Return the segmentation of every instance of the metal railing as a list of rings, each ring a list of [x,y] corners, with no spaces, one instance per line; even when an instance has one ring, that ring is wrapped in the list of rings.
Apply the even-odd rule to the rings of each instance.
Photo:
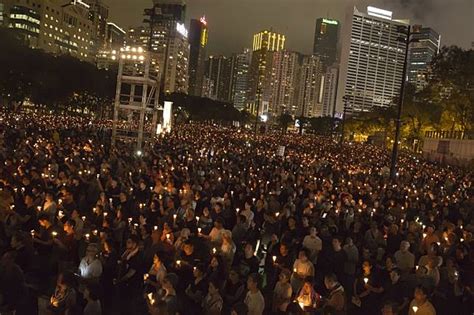
[[[474,139],[474,131],[467,132],[465,131],[429,131],[425,132],[425,138],[438,139],[452,139],[461,140]]]

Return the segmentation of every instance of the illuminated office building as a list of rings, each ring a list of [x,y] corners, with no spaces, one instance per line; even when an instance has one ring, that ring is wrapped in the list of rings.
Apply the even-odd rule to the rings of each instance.
[[[205,73],[203,89],[203,97],[207,97],[212,99],[221,101],[230,102],[231,100],[232,67],[232,59],[224,56],[211,56],[206,60],[205,67]]]
[[[369,6],[366,14],[354,7],[348,15],[342,34],[347,36],[342,42],[341,69],[338,86],[336,115],[341,115],[346,104],[348,113],[370,111],[374,106],[385,107],[390,106],[399,95],[401,84],[403,79],[403,70],[406,51],[406,36],[409,21],[392,19],[392,12]]]
[[[340,28],[340,23],[336,20],[324,18],[317,18],[316,23],[315,34],[314,39],[313,54],[319,57],[325,69],[326,68],[332,65],[337,61],[338,57],[338,44]]]
[[[419,25],[415,25],[412,29],[411,34],[411,41],[409,49],[407,74],[408,76],[408,81],[412,84],[416,86],[417,90],[423,89],[427,84],[427,78],[429,70],[429,66],[433,58],[439,53],[441,42],[441,37],[437,32],[430,28]]]
[[[95,29],[94,24],[90,18],[90,6],[85,2],[78,0],[69,1],[43,0],[0,0],[0,25],[7,27],[22,35],[26,43],[32,48],[40,49],[48,53],[59,54],[67,54],[82,60],[93,62],[95,58],[94,49]]]
[[[253,36],[252,57],[249,72],[249,98],[250,110],[254,113],[258,112],[260,114],[264,112],[263,109],[269,107],[270,97],[270,87],[273,57],[273,52],[277,52],[284,49],[286,40],[285,35],[268,30],[265,30],[258,33]]]
[[[206,57],[206,53],[208,38],[207,20],[203,17],[199,19],[192,19],[190,23],[189,37],[190,49],[189,72],[189,95],[202,96],[202,91]]]
[[[324,84],[323,85],[322,111],[322,116],[329,116],[333,117],[335,115],[336,99],[338,83],[339,71],[339,65],[334,65],[327,68],[323,75],[322,80]]]
[[[249,95],[249,71],[251,59],[251,50],[247,48],[241,53],[239,53],[232,56],[232,69],[231,100],[233,103],[235,108],[239,110],[245,109],[248,103]]]

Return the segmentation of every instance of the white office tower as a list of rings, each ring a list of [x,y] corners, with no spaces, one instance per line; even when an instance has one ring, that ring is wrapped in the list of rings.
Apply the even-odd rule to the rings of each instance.
[[[406,51],[406,39],[409,22],[405,20],[396,20],[392,18],[392,12],[368,6],[367,13],[362,13],[355,6],[346,19],[346,23],[343,23],[341,64],[336,107],[336,116],[342,115],[345,103],[348,113],[370,111],[374,106],[389,107],[399,95],[402,80],[404,63]]]

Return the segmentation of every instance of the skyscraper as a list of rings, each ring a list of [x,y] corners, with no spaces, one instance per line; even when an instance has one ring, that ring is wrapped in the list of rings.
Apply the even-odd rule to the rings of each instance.
[[[216,100],[228,102],[231,98],[231,84],[232,80],[231,78],[232,74],[231,59],[224,56],[211,56],[206,60],[205,71],[205,77],[203,87],[203,96]]]
[[[300,62],[300,55],[296,52],[284,50],[273,52],[273,57],[271,71],[271,78],[269,92],[269,106],[261,108],[262,112],[266,114],[271,114],[271,116],[276,117],[284,113],[295,115],[297,112],[298,107],[297,103],[298,91],[298,78]]]
[[[330,66],[335,63],[338,58],[338,43],[339,37],[340,25],[339,21],[331,19],[323,18],[318,18],[316,21],[316,26],[315,31],[313,53],[314,55],[319,56],[320,60],[325,68]]]
[[[312,117],[318,117],[322,115],[322,94],[321,87],[324,86],[322,79],[322,70],[323,66],[319,56],[313,55],[304,56],[302,60],[301,69],[299,76],[299,91],[297,116]]]
[[[189,60],[189,52],[188,31],[184,25],[185,9],[186,7],[183,0],[153,0],[154,8],[144,10],[147,17],[147,25],[129,29],[125,40],[127,46],[141,46],[145,49],[152,52],[153,64],[161,74],[161,88],[166,93],[180,92],[187,93],[188,89],[189,76],[188,72]]]
[[[74,1],[56,1],[42,0],[30,1],[2,0],[0,4],[0,26],[4,26],[13,30],[23,37],[25,41],[30,47],[44,50],[45,52],[55,54],[67,54],[86,61],[93,62],[95,58],[94,49],[96,28],[90,18],[90,6],[83,1],[78,0]]]
[[[208,39],[208,35],[207,22],[204,16],[199,19],[192,19],[190,24],[189,37],[190,49],[189,72],[189,95],[202,96],[202,91],[204,74],[206,55],[206,51]]]
[[[336,98],[338,85],[339,69],[339,65],[334,65],[327,68],[324,74],[323,79],[324,83],[323,88],[322,111],[322,116],[329,116],[333,117],[335,113],[336,102]]]
[[[231,96],[231,100],[236,108],[239,110],[243,110],[247,106],[249,94],[249,86],[248,82],[249,70],[251,59],[251,50],[247,48],[241,53],[235,54],[232,58],[232,75]]]
[[[256,113],[258,108],[258,113],[261,114],[263,108],[268,108],[270,95],[269,91],[270,87],[271,73],[273,57],[272,52],[283,50],[285,46],[286,36],[276,32],[265,30],[258,33],[253,36],[252,56],[249,74],[249,87],[250,93],[249,102],[252,112]]]
[[[177,21],[184,24],[185,18],[186,5],[184,0],[153,0],[154,9],[156,15],[160,16],[160,20],[163,22],[166,21]]]
[[[419,25],[415,25],[412,29],[411,36],[412,41],[409,48],[408,65],[407,73],[409,82],[415,85],[418,90],[423,89],[427,83],[427,76],[429,69],[429,65],[435,55],[439,53],[441,37],[437,32],[430,28]]]
[[[342,27],[347,29],[342,32],[349,37],[343,40],[342,48],[341,69],[338,87],[336,111],[341,114],[346,103],[348,112],[370,111],[374,106],[388,107],[398,97],[402,81],[404,63],[406,51],[406,37],[408,21],[396,20],[392,18],[392,12],[369,6],[367,13],[362,13],[355,6],[348,16],[348,20]]]
[[[89,17],[92,22],[95,29],[93,33],[93,42],[94,40],[93,53],[95,54],[104,49],[106,45],[107,35],[107,22],[109,14],[109,9],[107,5],[101,0],[86,0],[85,2],[90,6],[90,10]]]

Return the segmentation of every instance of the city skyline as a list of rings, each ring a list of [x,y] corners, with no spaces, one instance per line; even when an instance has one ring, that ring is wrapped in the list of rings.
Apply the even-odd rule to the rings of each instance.
[[[361,7],[372,5],[393,11],[396,18],[409,19],[411,24],[420,24],[431,27],[442,35],[442,45],[458,45],[464,48],[470,48],[474,37],[474,30],[471,26],[469,17],[474,9],[474,4],[467,0],[456,0],[446,3],[441,0],[425,0],[421,1],[405,0],[390,1],[386,0],[361,1],[349,0],[328,1],[324,0],[300,0],[291,3],[287,0],[278,0],[274,1],[260,0],[257,6],[252,0],[241,0],[238,5],[227,0],[221,1],[217,4],[215,0],[187,0],[186,25],[189,26],[190,19],[205,15],[209,24],[209,45],[208,54],[231,54],[251,45],[252,35],[256,32],[272,27],[276,31],[286,34],[288,38],[288,48],[306,54],[311,54],[314,34],[314,24],[317,18],[325,17],[343,20],[348,8],[354,5]],[[151,6],[152,0],[123,0],[119,2],[110,0],[105,1],[110,7],[110,18],[126,28],[141,24],[143,9]],[[222,11],[230,13],[222,15]]]

